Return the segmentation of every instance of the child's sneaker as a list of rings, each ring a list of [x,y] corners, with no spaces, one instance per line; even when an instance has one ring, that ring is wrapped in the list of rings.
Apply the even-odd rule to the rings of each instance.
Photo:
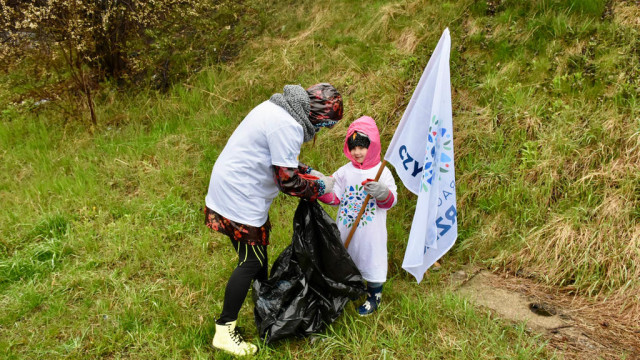
[[[367,298],[365,302],[357,309],[359,316],[366,316],[371,314],[376,311],[380,304],[381,298],[382,286],[376,288],[369,288],[368,286],[367,293]]]

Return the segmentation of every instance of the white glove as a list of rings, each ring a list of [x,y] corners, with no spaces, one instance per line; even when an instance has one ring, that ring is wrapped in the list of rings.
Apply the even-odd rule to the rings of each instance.
[[[335,179],[331,176],[326,176],[322,175],[319,180],[323,182],[325,186],[324,191],[322,194],[318,194],[321,196],[325,194],[329,194],[329,193],[333,192],[334,182],[335,184]]]
[[[389,188],[384,184],[380,182],[373,181],[367,182],[364,186],[365,191],[369,194],[374,198],[381,201],[387,199],[389,192]]]
[[[318,178],[322,178],[324,175],[324,174],[316,170],[312,169],[309,174],[309,175],[314,176]]]

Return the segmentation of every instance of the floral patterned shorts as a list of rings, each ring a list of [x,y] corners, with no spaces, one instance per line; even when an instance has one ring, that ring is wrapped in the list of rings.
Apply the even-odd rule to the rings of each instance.
[[[233,240],[250,245],[261,245],[265,246],[269,244],[269,235],[271,227],[269,219],[267,219],[266,223],[260,227],[256,227],[235,222],[226,218],[205,206],[204,215],[205,213],[205,225],[211,229],[226,235],[232,240]]]

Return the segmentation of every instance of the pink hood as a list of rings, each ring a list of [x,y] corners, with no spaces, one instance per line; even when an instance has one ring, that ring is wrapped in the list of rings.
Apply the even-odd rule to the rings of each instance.
[[[372,168],[380,163],[380,157],[381,147],[379,131],[375,123],[374,119],[368,116],[363,116],[351,123],[348,129],[344,144],[344,154],[352,163],[356,168],[366,170]],[[367,154],[363,163],[361,164],[356,161],[351,155],[347,143],[347,139],[356,131],[366,134],[369,137],[370,143]]]

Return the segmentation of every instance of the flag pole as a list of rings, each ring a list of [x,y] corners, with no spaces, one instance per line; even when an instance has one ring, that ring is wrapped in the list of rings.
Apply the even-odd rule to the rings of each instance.
[[[369,201],[371,196],[370,194],[367,194],[358,214],[352,226],[347,238],[345,242],[345,248],[349,249],[348,247],[357,227]],[[387,161],[383,159],[379,169],[375,177],[374,181],[378,181],[386,165]]]

